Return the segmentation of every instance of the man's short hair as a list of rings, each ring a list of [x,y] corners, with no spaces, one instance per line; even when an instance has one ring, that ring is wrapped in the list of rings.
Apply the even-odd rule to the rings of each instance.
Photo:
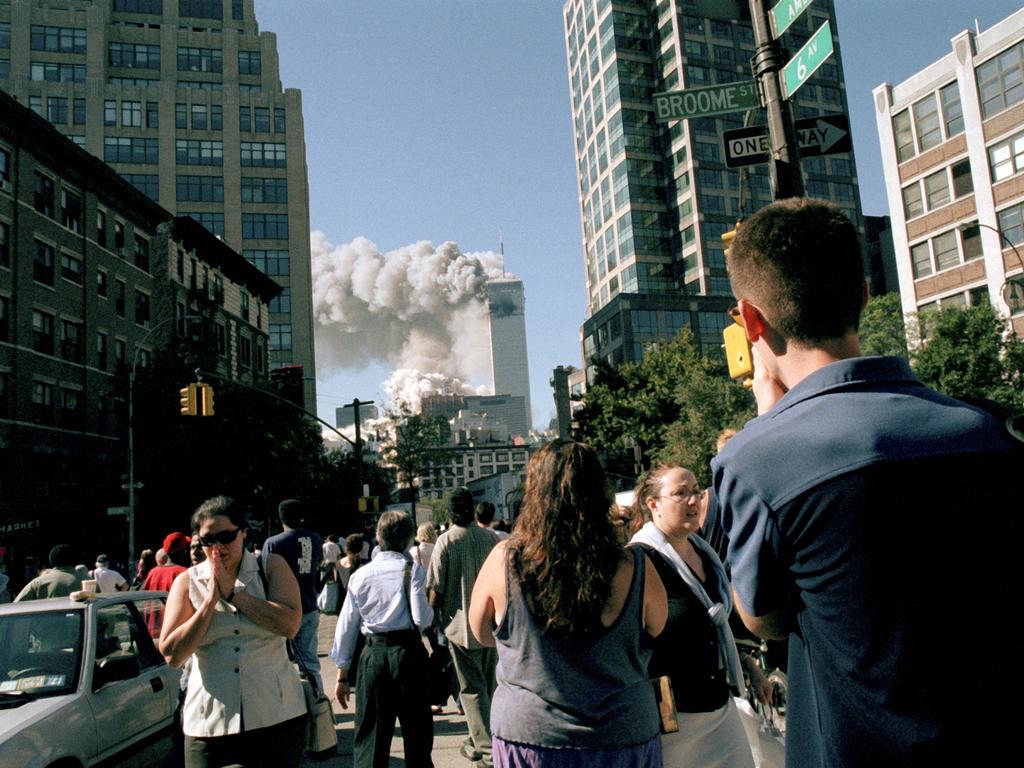
[[[280,502],[278,506],[278,515],[281,523],[291,528],[295,528],[300,527],[303,521],[304,515],[303,505],[301,501],[297,499],[287,499]]]
[[[453,493],[449,500],[449,517],[454,524],[461,526],[466,526],[471,524],[474,520],[474,503],[473,498],[468,489],[460,488]]]
[[[66,544],[57,544],[48,552],[48,563],[51,568],[65,567],[74,565],[74,556],[70,547]]]
[[[376,534],[381,549],[387,551],[404,552],[414,535],[415,531],[415,524],[411,516],[400,510],[385,511],[378,520]]]
[[[741,224],[726,258],[734,296],[755,304],[784,338],[809,346],[826,339],[838,338],[858,329],[864,298],[864,271],[856,231],[847,217],[835,206],[825,201],[811,198],[792,198],[767,205]]]
[[[495,504],[485,501],[478,503],[475,507],[475,516],[477,521],[480,525],[489,526],[494,519],[495,511]]]

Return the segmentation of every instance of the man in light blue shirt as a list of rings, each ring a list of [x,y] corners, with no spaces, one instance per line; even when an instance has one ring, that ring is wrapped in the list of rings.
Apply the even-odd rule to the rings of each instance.
[[[407,766],[432,766],[433,725],[426,678],[428,658],[421,635],[433,622],[433,612],[426,598],[424,571],[404,555],[413,538],[416,523],[405,512],[389,511],[382,515],[377,526],[377,539],[382,552],[369,563],[352,574],[337,626],[334,643],[329,656],[339,666],[335,694],[343,709],[347,709],[350,692],[346,673],[352,662],[359,633],[364,636],[366,645],[360,656],[356,687],[354,766],[361,768],[387,763],[396,716],[401,724]]]

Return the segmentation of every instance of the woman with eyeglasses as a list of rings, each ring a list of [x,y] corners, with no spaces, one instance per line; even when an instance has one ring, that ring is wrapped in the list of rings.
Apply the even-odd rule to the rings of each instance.
[[[247,524],[243,508],[234,500],[220,495],[204,502],[192,516],[193,537],[200,543],[207,558],[176,578],[168,596],[159,647],[168,664],[181,667],[190,657],[193,661],[183,711],[186,768],[201,768],[230,765],[257,766],[299,766],[303,752],[306,706],[300,682],[286,652],[286,638],[296,635],[302,617],[298,584],[286,561],[278,555],[269,555],[265,573],[256,558],[244,548]]]
[[[730,679],[742,695],[743,680],[738,653],[728,622],[731,606],[730,586],[723,565],[713,549],[700,537],[702,492],[693,473],[677,464],[664,462],[651,468],[641,479],[634,494],[634,515],[648,519],[630,543],[646,552],[664,584],[668,595],[668,617],[664,632],[655,639],[649,671],[651,677],[670,676],[677,707],[678,732],[662,735],[665,768],[752,768],[754,764],[746,733],[729,687]]]
[[[640,550],[626,550],[617,539],[608,513],[613,502],[597,454],[585,444],[557,441],[544,446],[530,460],[521,512],[512,535],[495,546],[475,581],[469,615],[471,629],[482,644],[498,646],[497,685],[491,709],[495,767],[528,766],[547,768],[570,766],[660,768],[659,714],[653,689],[648,678],[646,641],[660,632],[665,622],[665,594],[657,573]]]

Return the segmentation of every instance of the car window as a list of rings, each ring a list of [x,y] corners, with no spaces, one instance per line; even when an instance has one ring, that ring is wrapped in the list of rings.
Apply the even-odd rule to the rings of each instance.
[[[26,691],[35,696],[61,695],[77,690],[82,644],[82,611],[50,611],[8,615],[0,623],[0,692]]]
[[[132,602],[132,609],[136,623],[138,636],[137,640],[138,646],[142,654],[140,658],[140,665],[144,669],[165,663],[156,645],[161,630],[165,606],[164,599],[142,599]]]
[[[133,656],[138,658],[140,669],[154,666],[163,661],[156,652],[152,641],[138,613],[132,610],[129,603],[118,603],[101,607],[97,611],[96,659],[98,663],[109,657],[118,656]]]

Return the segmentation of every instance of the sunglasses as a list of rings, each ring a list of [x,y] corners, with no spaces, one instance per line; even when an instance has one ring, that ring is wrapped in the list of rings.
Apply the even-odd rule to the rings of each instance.
[[[236,528],[232,530],[225,530],[215,533],[197,537],[199,544],[204,547],[212,547],[218,544],[227,545],[235,541],[241,529]]]

